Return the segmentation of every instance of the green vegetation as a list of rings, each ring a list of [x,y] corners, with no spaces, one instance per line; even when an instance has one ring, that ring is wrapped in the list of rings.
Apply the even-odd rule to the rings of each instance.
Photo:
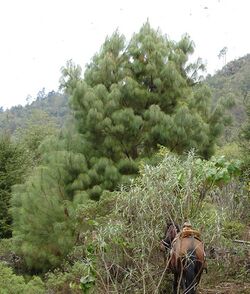
[[[35,277],[31,279],[27,284],[22,276],[18,276],[13,273],[13,271],[2,263],[0,263],[0,280],[1,286],[0,293],[3,294],[25,294],[23,293],[32,294],[43,294],[45,293],[45,289],[44,284],[40,278],[39,277]]]
[[[202,157],[209,158],[213,153],[214,143],[221,132],[224,120],[221,104],[212,107],[210,91],[199,79],[199,71],[203,68],[200,62],[193,64],[188,63],[188,59],[194,50],[194,44],[187,35],[178,42],[170,41],[158,31],[153,30],[147,22],[136,35],[135,34],[127,45],[123,36],[115,32],[111,37],[106,39],[99,53],[95,55],[85,71],[84,79],[80,78],[80,68],[70,63],[63,71],[62,85],[71,96],[70,101],[78,129],[88,143],[88,149],[84,152],[90,154],[89,165],[98,164],[93,158],[109,158],[109,165],[113,165],[114,169],[125,170],[127,174],[135,173],[137,158],[150,157],[157,149],[158,143],[180,154],[194,147]]]
[[[23,182],[31,161],[29,160],[29,156],[24,148],[11,140],[10,136],[6,135],[1,135],[0,138],[0,238],[7,238],[11,237],[12,232],[11,227],[12,222],[12,218],[9,212],[12,186]]]
[[[219,71],[213,76],[207,77],[206,81],[210,87],[212,92],[213,101],[217,102],[216,101],[220,98],[227,101],[232,107],[230,113],[233,119],[231,125],[227,126],[223,135],[224,142],[230,142],[238,140],[238,132],[241,127],[242,123],[246,120],[246,109],[245,104],[249,103],[250,77],[249,73],[250,71],[250,54],[246,54],[248,55],[228,63],[223,69]]]
[[[43,271],[59,265],[69,252],[77,238],[79,231],[78,210],[93,200],[99,200],[105,191],[113,191],[137,175],[141,161],[151,159],[160,144],[179,154],[194,148],[201,156],[208,158],[213,152],[214,145],[224,123],[221,106],[212,108],[209,89],[199,81],[197,74],[202,64],[188,64],[188,57],[193,51],[193,43],[186,35],[177,43],[166,39],[160,32],[153,30],[147,22],[138,33],[134,35],[126,47],[124,37],[116,32],[105,41],[99,53],[94,56],[92,61],[87,67],[84,78],[80,76],[82,70],[71,62],[63,69],[62,86],[70,96],[70,104],[73,110],[75,128],[71,126],[65,131],[41,144],[39,151],[43,153],[42,162],[25,184],[16,186],[13,193],[12,206],[14,239],[17,243],[17,253],[24,255],[28,267]],[[29,136],[27,141],[32,142]]]
[[[247,118],[244,124],[243,125],[242,130],[240,134],[240,145],[243,151],[246,167],[247,165],[249,169],[250,161],[249,163],[250,153],[250,114],[250,100],[246,102],[246,108]],[[250,98],[250,96],[248,96],[249,98]]]
[[[54,119],[50,117],[47,113],[40,110],[34,110],[29,118],[26,119],[22,128],[18,128],[14,133],[15,141],[22,145],[30,155],[32,159],[33,164],[37,165],[39,163],[41,155],[39,148],[42,142],[46,137],[55,135],[58,131],[58,127]]]
[[[248,229],[250,204],[249,193],[249,84],[247,78],[249,55],[231,63],[213,77],[208,77],[206,81],[212,89],[212,93],[201,77],[204,67],[201,61],[190,63],[189,56],[194,52],[194,44],[186,34],[178,43],[168,39],[158,30],[153,30],[148,22],[128,41],[117,31],[106,39],[99,52],[94,55],[82,76],[82,69],[70,61],[62,68],[61,87],[66,94],[39,92],[37,100],[28,105],[0,112],[1,137],[0,142],[0,257],[1,293],[161,293],[170,289],[169,275],[165,272],[164,255],[159,249],[159,242],[162,237],[166,221],[172,220],[181,223],[188,218],[196,228],[201,230],[207,250],[209,268],[219,271],[218,281],[234,277],[243,282],[247,276],[245,266],[248,253],[234,243],[235,239],[243,239]],[[244,114],[237,123],[228,128],[230,109],[234,104],[245,106]],[[212,280],[208,276],[203,285],[212,285]],[[70,109],[66,102],[68,96]],[[62,127],[62,120],[67,123]]]
[[[236,185],[230,193],[225,194],[229,184],[227,180],[230,175],[227,162],[221,163],[220,159],[213,161],[220,162],[220,167],[228,170],[224,173],[225,183],[216,181],[221,177],[221,169],[217,169],[211,177],[211,166],[207,161],[202,162],[191,153],[182,161],[178,156],[168,153],[163,158],[161,163],[154,167],[146,165],[141,168],[140,176],[129,188],[122,189],[117,198],[116,207],[108,217],[109,221],[98,229],[94,238],[90,235],[87,239],[87,244],[94,246],[95,250],[92,256],[92,263],[96,270],[96,287],[94,292],[103,293],[107,292],[124,293],[128,292],[135,293],[158,293],[162,287],[170,287],[161,282],[165,277],[162,252],[159,251],[159,241],[162,236],[167,220],[173,219],[181,223],[185,219],[189,218],[196,228],[205,230],[202,235],[207,248],[211,248],[215,246],[222,246],[227,249],[232,248],[231,237],[241,236],[243,225],[239,222],[229,224],[232,206],[237,216],[241,214],[241,208],[237,206],[237,198],[245,188],[236,180]],[[201,191],[208,181],[212,182],[206,194],[206,198],[201,199]],[[218,193],[218,199],[214,200],[214,193]],[[246,201],[245,206],[246,211],[250,208]]]
[[[43,114],[44,120],[41,120],[42,116],[41,114],[38,120],[43,123],[47,124],[46,115],[49,120],[53,120],[58,126],[62,126],[64,122],[70,118],[68,104],[68,97],[59,93],[53,91],[46,94],[44,89],[39,92],[35,100],[29,104],[29,103],[25,106],[18,105],[4,111],[0,109],[0,133],[4,133],[13,134],[16,130],[20,129],[24,129],[27,125],[28,121],[34,119],[34,117],[38,115],[37,113]]]

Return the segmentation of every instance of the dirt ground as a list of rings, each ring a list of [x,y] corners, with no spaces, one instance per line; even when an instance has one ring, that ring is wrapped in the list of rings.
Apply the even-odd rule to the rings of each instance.
[[[223,282],[225,283],[221,283],[218,285],[213,289],[204,288],[200,287],[199,292],[199,294],[250,294],[250,282],[248,283],[241,283]]]

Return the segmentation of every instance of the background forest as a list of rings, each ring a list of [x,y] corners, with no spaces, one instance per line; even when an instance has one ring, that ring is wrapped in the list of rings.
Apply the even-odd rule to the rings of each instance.
[[[107,38],[98,53],[94,55],[83,74],[79,66],[70,61],[62,69],[60,93],[40,91],[35,101],[0,112],[0,293],[163,293],[171,288],[171,275],[164,272],[164,257],[159,245],[167,220],[174,220],[180,224],[188,218],[201,233],[206,246],[208,262],[208,274],[203,275],[200,287],[201,293],[213,293],[208,289],[217,289],[218,293],[249,293],[250,193],[250,92],[250,54],[227,64],[213,76],[203,77],[205,68],[200,58],[194,62],[189,61],[195,47],[189,36],[185,35],[178,41],[170,40],[158,30],[154,30],[147,21],[129,41],[117,31]]]

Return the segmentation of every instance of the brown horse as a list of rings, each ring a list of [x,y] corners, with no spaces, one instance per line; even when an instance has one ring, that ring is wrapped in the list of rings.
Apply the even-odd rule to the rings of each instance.
[[[164,239],[163,238],[162,243],[167,250],[171,248],[169,256],[168,265],[169,269],[173,272],[174,276],[173,289],[174,294],[180,293],[180,289],[182,289],[184,294],[196,294],[196,288],[200,280],[203,270],[206,269],[205,262],[205,256],[204,245],[200,239],[194,234],[190,233],[190,234],[179,232],[179,226],[173,223],[169,223],[167,226]]]

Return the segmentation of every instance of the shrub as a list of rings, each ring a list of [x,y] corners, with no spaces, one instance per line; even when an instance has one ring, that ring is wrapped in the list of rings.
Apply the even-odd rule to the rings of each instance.
[[[169,289],[169,283],[165,278],[165,266],[163,256],[159,249],[160,241],[163,236],[166,221],[173,220],[181,224],[184,220],[189,219],[197,229],[203,229],[203,240],[209,245],[219,244],[221,235],[222,225],[228,217],[227,210],[213,202],[214,193],[219,193],[223,187],[238,171],[238,167],[222,158],[215,158],[210,161],[197,159],[192,152],[186,157],[182,158],[167,152],[157,166],[141,165],[140,172],[140,177],[134,180],[129,187],[122,187],[118,194],[113,213],[108,216],[107,224],[97,227],[96,234],[85,235],[85,244],[92,247],[94,254],[90,257],[95,265],[96,279],[95,291],[99,293],[158,293],[162,288]],[[206,188],[206,197],[201,193]]]
[[[92,273],[91,269],[91,265],[87,259],[75,262],[71,267],[68,263],[63,271],[57,270],[53,272],[48,273],[46,279],[46,286],[48,291],[54,293],[62,294],[63,293],[67,294],[70,293],[88,293],[87,291],[91,288],[91,284],[95,281],[94,275]]]
[[[235,142],[231,143],[229,143],[225,145],[222,147],[217,148],[216,152],[216,156],[224,156],[229,160],[233,159],[237,159],[241,157],[241,153],[240,146]]]
[[[41,294],[45,293],[45,289],[44,285],[42,281],[39,277],[35,277],[31,279],[28,283],[25,283],[25,279],[21,276],[15,275],[12,270],[2,263],[0,261],[0,286],[1,284],[0,293],[3,294]]]
[[[236,239],[241,237],[246,227],[245,225],[239,222],[234,220],[235,221],[231,221],[227,222],[224,224],[222,232],[224,237],[230,239]]]

